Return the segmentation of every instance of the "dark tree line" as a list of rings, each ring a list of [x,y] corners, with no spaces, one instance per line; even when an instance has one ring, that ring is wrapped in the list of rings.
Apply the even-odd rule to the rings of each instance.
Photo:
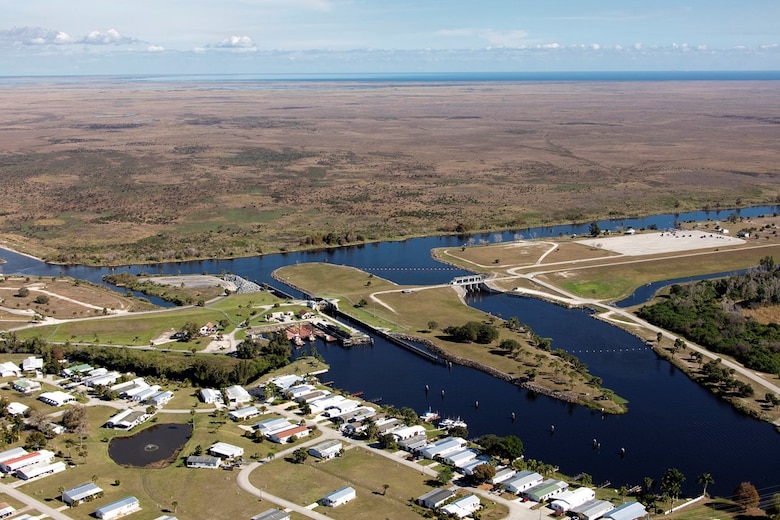
[[[740,313],[741,308],[780,304],[780,274],[770,256],[762,260],[762,267],[757,270],[715,281],[704,280],[693,284],[671,286],[668,300],[652,305],[643,307],[637,315],[654,324],[682,335],[688,339],[704,346],[713,352],[731,355],[749,368],[760,371],[780,375],[780,324],[774,323],[763,324]]]
[[[499,338],[499,332],[497,328],[491,324],[472,321],[470,321],[461,326],[452,326],[446,327],[443,331],[446,335],[451,336],[455,341],[467,343],[474,342],[484,344],[488,344]]]

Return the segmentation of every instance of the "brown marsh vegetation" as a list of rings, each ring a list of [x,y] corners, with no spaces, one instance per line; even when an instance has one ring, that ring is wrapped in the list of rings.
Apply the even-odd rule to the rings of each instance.
[[[779,196],[777,131],[780,120],[780,102],[774,82],[534,83],[412,84],[275,84],[256,89],[230,84],[120,83],[86,77],[83,82],[46,82],[0,86],[0,179],[0,232],[6,245],[55,261],[105,264],[268,253],[288,249],[428,234],[495,229],[515,229],[547,223],[700,208],[775,202]]]

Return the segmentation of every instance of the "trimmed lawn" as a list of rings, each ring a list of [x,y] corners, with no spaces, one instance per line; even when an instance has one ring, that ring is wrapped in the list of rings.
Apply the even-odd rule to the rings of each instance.
[[[329,493],[344,486],[351,486],[357,490],[357,498],[348,504],[332,509],[317,505],[318,511],[334,518],[351,519],[374,519],[378,518],[419,519],[420,515],[409,507],[408,500],[419,496],[431,489],[425,482],[431,477],[424,476],[407,467],[357,447],[345,451],[344,456],[321,462],[310,458],[302,465],[278,459],[257,469],[251,476],[252,483],[258,488],[296,503],[306,505],[316,502]],[[384,483],[389,485],[386,495],[382,495]]]

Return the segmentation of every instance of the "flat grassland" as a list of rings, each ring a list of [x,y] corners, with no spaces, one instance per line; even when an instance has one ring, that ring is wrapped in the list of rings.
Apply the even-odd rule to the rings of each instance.
[[[0,232],[3,244],[53,261],[119,265],[130,262],[250,255],[288,249],[439,233],[518,228],[548,223],[774,202],[777,198],[780,150],[776,145],[780,100],[775,82],[529,83],[416,84],[283,84],[143,83],[102,82],[93,79],[61,85],[54,81],[0,87],[0,125],[4,149],[0,153]]]

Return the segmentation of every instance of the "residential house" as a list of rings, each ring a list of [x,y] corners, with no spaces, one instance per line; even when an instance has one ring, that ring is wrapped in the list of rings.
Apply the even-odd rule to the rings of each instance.
[[[6,461],[20,457],[27,454],[28,452],[27,450],[21,447],[17,447],[1,452],[0,453],[0,464]]]
[[[60,407],[71,402],[75,402],[76,398],[71,395],[61,391],[54,391],[52,392],[45,392],[39,395],[37,399],[52,406]]]
[[[476,459],[466,462],[461,465],[456,467],[460,470],[466,475],[471,476],[477,467],[487,463],[491,463],[491,457],[486,455],[479,455]]]
[[[308,453],[313,456],[322,459],[329,459],[338,456],[343,448],[342,442],[336,439],[332,439],[313,446],[308,449]]]
[[[8,404],[6,409],[7,413],[12,416],[23,414],[28,410],[29,410],[29,406],[23,404],[18,402],[12,402]]]
[[[169,402],[174,396],[173,392],[169,391],[159,391],[151,396],[147,401],[147,403],[158,408],[163,406]]]
[[[503,467],[497,469],[495,475],[491,478],[489,482],[493,485],[495,485],[503,483],[514,477],[517,473],[516,469],[509,467]]]
[[[252,397],[243,387],[238,385],[234,385],[226,388],[224,392],[227,398],[228,404],[243,404],[248,403],[252,401]]]
[[[144,410],[125,409],[110,418],[106,423],[106,427],[117,429],[129,430],[149,419],[152,416]]]
[[[593,499],[579,506],[572,508],[569,512],[570,515],[576,515],[581,520],[597,520],[614,509],[614,505],[610,501]]]
[[[301,376],[291,374],[276,377],[268,381],[283,391],[285,391],[291,387],[295,385],[304,381],[304,380]]]
[[[291,427],[295,425],[288,420],[283,418],[270,418],[257,422],[253,427],[254,430],[260,431],[261,434],[267,437],[271,434],[292,428]]]
[[[467,441],[458,437],[448,437],[430,444],[424,448],[420,450],[422,456],[428,459],[433,459],[437,457],[442,457],[461,449],[467,444]]]
[[[235,421],[242,421],[259,416],[261,413],[259,409],[253,405],[249,407],[243,408],[229,412],[228,417]]]
[[[339,489],[322,498],[321,501],[322,505],[329,507],[336,507],[344,504],[356,498],[356,492],[354,488],[348,486]]]
[[[218,326],[210,322],[205,323],[199,330],[199,334],[202,336],[210,336],[218,333]]]
[[[39,464],[50,464],[54,459],[54,453],[48,450],[41,450],[22,455],[0,462],[0,471],[7,473],[13,473],[20,469]]]
[[[34,392],[40,391],[42,387],[40,383],[36,381],[24,379],[16,380],[12,383],[13,389],[23,394],[28,395]]]
[[[434,489],[417,498],[416,502],[420,505],[429,509],[436,510],[456,495],[451,489]]]
[[[16,470],[14,474],[22,480],[30,480],[65,471],[66,467],[64,462],[59,461],[47,464],[36,464]]]
[[[0,364],[0,377],[20,377],[22,371],[17,365],[12,362],[4,362]]]
[[[65,491],[62,494],[62,501],[69,505],[74,505],[79,504],[84,501],[88,501],[102,494],[103,490],[95,484],[90,482]]]
[[[140,510],[141,509],[140,504],[137,498],[133,496],[130,496],[111,503],[97,509],[94,514],[97,518],[105,520],[113,520]]]
[[[617,507],[603,516],[602,518],[606,520],[635,520],[649,516],[644,506],[640,502],[631,501],[633,502],[628,502]]]
[[[186,460],[186,467],[192,468],[218,469],[221,465],[222,460],[218,457],[206,456],[189,456]]]
[[[35,372],[43,370],[44,360],[41,358],[33,356],[24,359],[22,363],[22,370],[25,372]]]
[[[397,441],[401,441],[409,439],[418,436],[427,434],[425,428],[419,425],[412,426],[402,427],[392,431],[392,435],[396,438]]]
[[[290,520],[290,513],[282,510],[276,509],[270,509],[254,516],[249,520]]]
[[[219,456],[228,459],[236,459],[242,457],[244,454],[244,448],[221,442],[217,442],[208,449],[208,452],[215,456]]]
[[[551,508],[560,513],[565,513],[574,508],[594,499],[595,499],[595,490],[585,487],[580,487],[580,488],[565,491],[559,494],[556,498],[550,505]]]
[[[222,394],[217,390],[208,388],[200,389],[200,398],[204,403],[209,404],[223,404],[223,399]]]
[[[290,442],[290,439],[296,439],[308,436],[310,432],[307,426],[303,425],[295,426],[289,429],[274,433],[268,436],[269,440],[280,443]]]
[[[16,510],[13,506],[10,505],[6,502],[0,502],[0,518],[5,518],[10,516],[13,515]]]
[[[440,457],[441,461],[444,463],[454,467],[461,467],[476,459],[480,452],[481,451],[471,448],[464,448]]]
[[[568,483],[554,479],[549,479],[529,489],[524,492],[524,495],[534,502],[544,502],[557,495],[565,491],[568,487]]]
[[[470,494],[446,505],[441,508],[441,512],[447,515],[454,515],[461,518],[471,515],[482,507],[479,497],[473,494]]]
[[[316,387],[312,385],[308,384],[302,384],[291,387],[285,391],[286,396],[291,399],[295,400],[299,397],[316,391]]]
[[[539,473],[531,471],[525,470],[516,473],[513,477],[504,482],[503,486],[506,491],[519,495],[527,490],[532,488],[542,483],[544,479]]]

